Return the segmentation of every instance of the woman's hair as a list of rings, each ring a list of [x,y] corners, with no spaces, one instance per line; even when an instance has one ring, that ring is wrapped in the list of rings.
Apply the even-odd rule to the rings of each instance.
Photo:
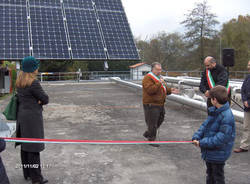
[[[227,103],[229,99],[227,89],[223,86],[220,85],[216,86],[209,91],[209,93],[212,99],[214,99],[215,98],[218,102],[219,104],[223,104]]]
[[[20,71],[17,78],[16,83],[16,87],[19,88],[24,88],[30,86],[32,85],[30,84],[32,84],[35,79],[36,81],[36,74],[37,76],[36,72],[30,73],[25,72],[21,71]]]

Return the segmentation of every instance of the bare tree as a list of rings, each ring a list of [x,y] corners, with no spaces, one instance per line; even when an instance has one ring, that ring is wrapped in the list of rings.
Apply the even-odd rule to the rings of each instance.
[[[195,8],[191,10],[188,14],[185,14],[186,19],[182,22],[180,23],[184,25],[186,29],[185,38],[188,40],[190,49],[199,49],[199,55],[201,62],[201,69],[204,57],[204,45],[205,39],[213,38],[217,33],[215,26],[220,23],[216,20],[216,15],[210,12],[210,7],[207,2],[206,0],[205,0],[201,3],[196,3]]]

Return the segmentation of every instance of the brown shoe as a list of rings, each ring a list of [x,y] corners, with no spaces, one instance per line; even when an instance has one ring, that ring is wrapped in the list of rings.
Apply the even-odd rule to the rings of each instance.
[[[236,149],[234,149],[234,152],[237,153],[248,152],[248,150],[240,148]]]

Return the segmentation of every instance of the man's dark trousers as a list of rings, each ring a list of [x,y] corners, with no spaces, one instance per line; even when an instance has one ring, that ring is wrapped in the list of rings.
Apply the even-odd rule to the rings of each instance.
[[[225,184],[224,169],[225,163],[214,163],[206,162],[207,168],[207,173],[206,184]]]
[[[149,141],[155,141],[157,132],[157,129],[160,127],[164,120],[165,114],[165,110],[164,106],[153,105],[149,104],[144,104],[143,107],[144,107],[144,111],[145,119],[148,129],[144,134],[144,136],[148,138]]]

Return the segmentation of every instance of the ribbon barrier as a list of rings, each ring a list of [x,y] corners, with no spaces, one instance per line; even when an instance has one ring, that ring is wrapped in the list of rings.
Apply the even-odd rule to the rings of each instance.
[[[137,145],[156,144],[192,144],[192,141],[121,141],[103,140],[72,140],[54,139],[44,139],[26,138],[6,138],[2,137],[6,142],[10,142],[27,143],[37,143],[56,144],[77,144],[96,145]]]

